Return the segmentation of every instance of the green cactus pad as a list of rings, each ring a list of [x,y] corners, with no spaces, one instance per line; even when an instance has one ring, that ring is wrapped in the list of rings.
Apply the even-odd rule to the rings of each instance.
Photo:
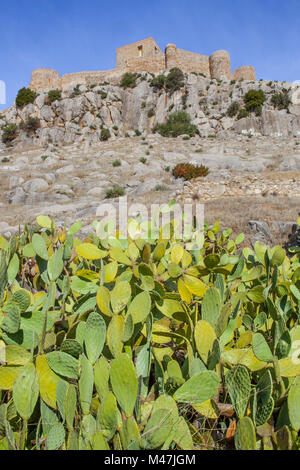
[[[256,450],[256,435],[254,425],[252,421],[249,417],[244,417],[238,422],[235,435],[235,445],[237,450]]]
[[[239,418],[242,418],[245,414],[246,409],[249,401],[251,389],[251,382],[248,370],[245,366],[239,365],[232,369],[226,374],[225,378],[225,382],[231,401],[234,406],[236,413]]]
[[[132,362],[127,354],[122,354],[115,359],[111,362],[110,379],[113,391],[117,399],[120,406],[126,415],[128,417],[132,416],[137,396],[138,388],[138,380],[137,376],[136,371]]]

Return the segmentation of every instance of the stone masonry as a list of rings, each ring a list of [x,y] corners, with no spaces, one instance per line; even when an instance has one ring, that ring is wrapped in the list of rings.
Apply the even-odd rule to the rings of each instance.
[[[117,84],[124,73],[129,72],[133,73],[146,72],[157,74],[163,73],[175,67],[179,68],[186,73],[199,73],[204,75],[208,78],[246,80],[255,80],[255,69],[251,66],[244,66],[237,69],[232,74],[231,69],[230,54],[226,51],[222,50],[214,52],[210,57],[196,53],[179,49],[173,44],[168,44],[163,52],[153,38],[148,38],[135,43],[118,48],[116,52],[116,68],[108,71],[84,72],[66,74],[61,77],[55,70],[42,68],[33,71],[31,77],[30,88],[36,91],[42,89],[62,89],[79,84],[91,85],[100,82],[108,81],[112,84]]]

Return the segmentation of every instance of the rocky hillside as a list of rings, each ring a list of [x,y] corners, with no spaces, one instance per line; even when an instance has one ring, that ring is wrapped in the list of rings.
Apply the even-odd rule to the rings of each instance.
[[[151,133],[157,124],[164,123],[170,114],[183,110],[189,114],[192,123],[202,137],[214,135],[224,136],[233,133],[272,136],[300,135],[300,105],[295,104],[295,87],[288,83],[211,80],[196,74],[185,75],[182,82],[167,90],[161,85],[153,86],[153,77],[149,74],[142,74],[135,77],[129,87],[113,86],[107,83],[88,86],[79,85],[63,89],[58,99],[49,99],[48,91],[40,90],[33,102],[24,106],[14,106],[3,112],[0,118],[0,148],[4,149],[8,143],[16,148],[32,145],[42,147],[50,143],[56,145],[73,144],[81,141],[95,143],[110,136],[104,130],[109,129],[111,139],[134,135],[136,131],[146,134]],[[248,112],[245,107],[245,97],[249,91],[255,89],[264,93],[264,101],[261,107],[251,109],[248,102]]]

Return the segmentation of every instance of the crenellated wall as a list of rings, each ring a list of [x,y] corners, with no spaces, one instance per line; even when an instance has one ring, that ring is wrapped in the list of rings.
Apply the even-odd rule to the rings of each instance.
[[[155,74],[163,73],[175,67],[180,68],[183,72],[188,73],[194,72],[201,73],[209,78],[222,79],[236,79],[255,80],[255,71],[253,67],[249,66],[244,66],[236,69],[232,76],[230,57],[229,52],[222,50],[214,52],[210,57],[196,53],[178,49],[175,44],[167,44],[164,54],[152,37],[138,42],[118,48],[116,52],[116,69],[105,71],[82,72],[67,74],[61,77],[55,70],[43,68],[33,71],[31,77],[30,88],[36,91],[40,89],[59,89],[74,85],[81,84],[91,85],[107,81],[113,84],[118,84],[122,75],[126,72],[136,73],[147,72]]]

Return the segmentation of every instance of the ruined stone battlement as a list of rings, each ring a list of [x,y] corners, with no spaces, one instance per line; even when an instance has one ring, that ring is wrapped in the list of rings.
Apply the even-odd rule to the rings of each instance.
[[[30,88],[36,91],[40,89],[60,89],[79,84],[85,84],[89,85],[105,81],[108,81],[113,84],[118,84],[122,75],[127,72],[147,72],[155,74],[163,73],[175,67],[180,68],[183,72],[188,73],[196,72],[204,75],[209,78],[216,79],[234,79],[255,80],[255,69],[251,66],[243,66],[237,69],[232,74],[231,69],[230,54],[226,51],[222,50],[214,52],[211,56],[202,55],[198,53],[177,49],[176,44],[168,44],[163,52],[153,38],[148,38],[135,43],[118,48],[116,52],[116,68],[108,71],[81,72],[77,73],[66,74],[61,77],[55,70],[43,68],[34,70],[31,77]]]

